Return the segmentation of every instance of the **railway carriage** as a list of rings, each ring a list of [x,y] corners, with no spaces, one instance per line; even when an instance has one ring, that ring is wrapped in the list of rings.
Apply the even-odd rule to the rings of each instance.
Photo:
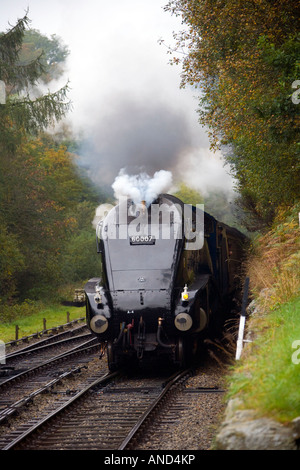
[[[161,194],[148,208],[144,202],[138,205],[127,199],[114,207],[97,227],[97,250],[102,256],[102,277],[91,278],[85,286],[86,300],[86,317],[89,328],[103,342],[107,342],[107,357],[110,370],[114,370],[124,363],[143,362],[156,357],[164,357],[180,368],[191,358],[205,337],[222,326],[227,303],[232,297],[237,287],[238,273],[243,254],[243,247],[246,237],[237,230],[221,223],[198,207],[184,205],[179,199],[167,194]]]

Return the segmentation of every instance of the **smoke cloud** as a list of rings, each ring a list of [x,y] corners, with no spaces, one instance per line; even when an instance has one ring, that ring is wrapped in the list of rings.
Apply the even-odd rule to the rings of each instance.
[[[32,21],[31,26],[48,35],[58,34],[71,51],[66,64],[66,74],[52,87],[56,90],[70,81],[69,98],[72,102],[73,109],[66,122],[81,145],[77,163],[85,168],[92,181],[101,188],[110,190],[121,168],[126,168],[127,173],[133,175],[141,173],[153,175],[161,169],[171,172],[175,183],[181,181],[205,194],[218,189],[232,195],[233,180],[223,166],[224,160],[221,155],[216,156],[210,151],[206,130],[199,126],[197,113],[198,99],[193,96],[199,93],[190,88],[180,89],[180,67],[170,67],[166,48],[157,43],[160,38],[172,47],[174,43],[173,32],[182,29],[181,19],[164,11],[165,0],[153,0],[144,3],[139,0],[117,0],[110,2],[103,0],[87,0],[83,3],[79,0],[52,0],[50,9],[48,4],[39,0],[1,0],[1,31],[6,30],[8,21],[13,25],[29,5],[29,16]]]
[[[115,197],[118,199],[125,197],[132,199],[135,204],[145,201],[148,207],[158,196],[160,194],[168,191],[172,184],[172,173],[169,171],[161,170],[156,172],[152,178],[148,174],[144,173],[136,175],[130,175],[126,174],[124,169],[122,169],[112,185]]]
[[[126,167],[126,171],[131,174],[135,174],[141,171],[151,174],[163,168],[169,171],[174,171],[175,167],[183,159],[183,155],[193,146],[193,139],[187,117],[169,105],[158,100],[146,103],[137,101],[134,97],[123,98],[111,97],[109,110],[103,102],[101,112],[95,114],[90,122],[90,127],[80,151],[81,155],[80,163],[85,166],[94,182],[112,184],[120,169]]]

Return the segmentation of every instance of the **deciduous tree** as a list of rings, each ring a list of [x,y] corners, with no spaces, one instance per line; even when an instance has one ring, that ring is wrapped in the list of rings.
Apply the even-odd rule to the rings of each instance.
[[[182,86],[190,85],[200,88],[201,94],[199,113],[199,120],[209,131],[212,147],[224,150],[227,160],[234,166],[242,202],[252,200],[254,210],[258,215],[261,222],[270,223],[275,208],[282,204],[292,204],[299,196],[299,142],[300,106],[295,105],[291,98],[293,92],[292,83],[300,77],[299,55],[300,51],[299,21],[300,15],[300,3],[283,0],[271,1],[263,0],[171,0],[165,9],[181,16],[187,29],[177,35],[177,48],[184,48],[185,54],[181,60],[182,66]]]

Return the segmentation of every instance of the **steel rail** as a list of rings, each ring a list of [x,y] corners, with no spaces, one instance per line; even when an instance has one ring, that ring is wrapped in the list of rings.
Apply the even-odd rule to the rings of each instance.
[[[11,347],[18,346],[19,344],[27,342],[32,339],[38,339],[48,334],[58,335],[73,331],[75,331],[71,329],[67,329],[71,326],[82,321],[86,321],[85,320],[86,319],[83,317],[76,319],[64,324],[60,325],[44,330],[23,337],[19,339],[12,340],[8,342],[5,343],[5,347]],[[84,324],[79,326],[79,329],[88,325]],[[60,333],[57,333],[57,331],[60,331],[64,329],[64,328],[68,328]],[[44,339],[47,341],[49,337]],[[43,341],[45,340],[40,340]]]
[[[56,346],[61,346],[61,345],[70,343],[74,341],[86,338],[90,338],[92,337],[92,333],[85,333],[81,335],[72,336],[71,338],[58,339],[60,340],[56,341],[46,344],[42,344],[36,343],[34,346],[33,344],[19,351],[15,351],[11,353],[6,356],[6,360],[13,359],[24,356],[27,354],[31,354],[37,352],[39,352],[45,350],[49,348],[53,348]]]
[[[163,389],[155,400],[143,414],[136,423],[127,435],[118,448],[118,450],[124,450],[129,443],[132,440],[148,417],[158,406],[167,393],[169,392],[173,385],[177,384],[180,380],[186,376],[190,375],[192,369],[190,368],[175,374],[173,374],[165,383]]]
[[[55,385],[60,382],[64,379],[78,372],[83,368],[80,366],[61,374],[56,378],[47,383],[43,386],[17,401],[8,406],[0,412],[0,424],[14,414],[19,411],[21,407],[23,407],[32,401],[36,397],[41,394],[44,393],[50,389]]]
[[[36,430],[55,417],[64,410],[94,387],[101,385],[103,385],[108,382],[112,379],[121,374],[120,370],[115,372],[108,372],[104,375],[97,379],[80,391],[75,395],[56,409],[51,413],[41,420],[34,424],[1,449],[2,450],[10,450],[14,447],[21,442]]]
[[[88,341],[87,341],[82,344],[77,346],[66,352],[60,354],[46,361],[31,368],[25,370],[15,375],[0,383],[0,389],[5,386],[20,378],[25,376],[39,369],[47,366],[52,363],[54,363],[74,354],[80,353],[89,348],[97,347],[99,346],[98,339],[94,337]],[[90,344],[97,341],[96,345]]]

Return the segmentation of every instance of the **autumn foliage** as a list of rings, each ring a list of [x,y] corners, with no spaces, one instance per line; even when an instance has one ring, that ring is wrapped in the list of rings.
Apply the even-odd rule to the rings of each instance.
[[[300,39],[299,32],[300,2],[260,0],[171,0],[165,8],[172,13],[181,16],[186,29],[176,34],[176,50],[184,51],[183,58],[174,57],[173,61],[182,63],[182,86],[193,85],[201,90],[199,113],[200,123],[209,129],[212,148],[221,148],[233,169],[241,197],[240,201],[246,211],[248,228],[259,229],[271,223],[277,208],[295,203],[299,198],[299,150],[300,104],[291,100],[295,91],[293,85],[300,76]]]
[[[87,278],[101,268],[95,265],[95,242],[94,231],[91,224],[95,207],[99,202],[98,196],[79,169],[76,163],[76,156],[67,151],[66,146],[52,135],[45,132],[50,123],[59,121],[69,109],[70,105],[66,98],[68,87],[66,86],[56,92],[36,95],[31,93],[40,78],[44,79],[47,71],[47,80],[51,79],[52,69],[47,68],[54,51],[55,63],[67,54],[66,48],[60,48],[57,38],[46,39],[36,31],[27,34],[27,42],[30,38],[30,48],[23,42],[29,20],[26,14],[16,25],[0,35],[0,78],[6,87],[6,100],[0,104],[0,307],[6,303],[11,304],[21,300],[51,297],[62,284]],[[47,46],[47,56],[43,58],[40,44]]]

